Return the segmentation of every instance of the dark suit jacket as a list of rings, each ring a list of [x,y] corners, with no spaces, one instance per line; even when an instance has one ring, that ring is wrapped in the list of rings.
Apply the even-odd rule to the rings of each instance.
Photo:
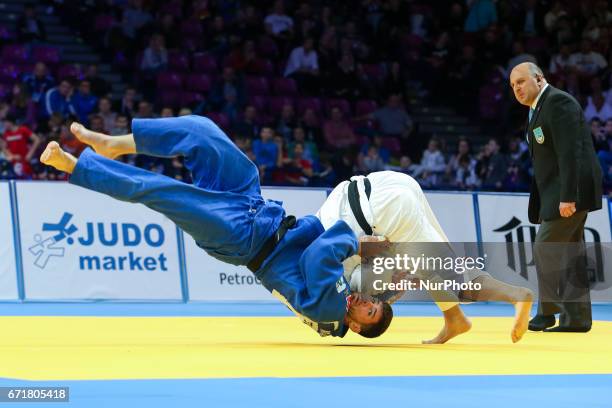
[[[560,218],[559,202],[576,202],[576,211],[586,210],[591,211],[601,209],[602,185],[602,172],[594,149],[589,126],[586,121],[580,104],[569,94],[549,85],[540,98],[527,130],[530,154],[533,162],[534,171],[529,204],[529,220],[533,223]]]

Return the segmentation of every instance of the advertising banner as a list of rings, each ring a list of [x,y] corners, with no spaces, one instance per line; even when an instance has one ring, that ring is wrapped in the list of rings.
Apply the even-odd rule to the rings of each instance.
[[[169,219],[141,205],[118,201],[107,196],[65,183],[45,182],[18,182],[16,186],[20,221],[21,243],[23,258],[25,297],[29,300],[182,300],[176,227]]]
[[[449,193],[427,192],[425,194],[430,206],[448,238],[452,242],[477,242],[476,225],[473,204],[473,197],[471,193]]]
[[[528,195],[507,195],[479,194],[480,216],[483,242],[505,242],[512,245],[504,246],[490,246],[494,253],[487,253],[487,269],[495,269],[495,276],[500,276],[508,283],[530,287],[533,291],[537,291],[537,279],[532,244],[535,240],[538,226],[531,224],[528,220]],[[592,286],[591,295],[593,301],[612,301],[612,291],[610,287],[612,280],[612,268],[604,266],[612,264],[609,251],[611,241],[609,212],[607,211],[607,200],[603,199],[602,204],[602,210],[589,213],[587,219],[585,227],[585,241],[595,245],[588,245],[587,264]]]
[[[17,269],[16,264],[12,221],[11,212],[9,186],[8,182],[0,182],[0,276],[0,300],[14,300],[18,299],[17,281]]]

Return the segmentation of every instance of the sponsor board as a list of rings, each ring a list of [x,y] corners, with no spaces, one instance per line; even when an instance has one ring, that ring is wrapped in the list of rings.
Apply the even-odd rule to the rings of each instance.
[[[539,226],[532,224],[528,221],[528,195],[506,195],[480,194],[479,199],[480,218],[483,242],[507,242],[506,246],[491,245],[486,247],[492,249],[493,253],[488,253],[488,263],[487,267],[494,276],[510,284],[526,286],[537,292],[537,277],[532,246]],[[603,199],[602,204],[602,210],[589,213],[585,227],[585,239],[588,249],[587,254],[588,262],[587,266],[592,284],[591,296],[593,301],[612,301],[612,291],[610,287],[612,280],[612,255],[610,251],[612,241],[611,237],[609,213],[607,209],[607,200]]]
[[[21,182],[16,184],[19,213],[23,264],[25,297],[29,300],[182,300],[176,227],[168,218],[141,205],[127,203],[65,183],[43,183]]]
[[[427,200],[443,230],[451,242],[477,242],[476,225],[473,203],[473,195],[470,193],[449,193],[427,192],[425,193]]]
[[[0,259],[2,260],[0,263],[0,300],[14,300],[18,299],[17,279],[16,269],[17,271],[14,243],[9,186],[8,182],[0,182]]]

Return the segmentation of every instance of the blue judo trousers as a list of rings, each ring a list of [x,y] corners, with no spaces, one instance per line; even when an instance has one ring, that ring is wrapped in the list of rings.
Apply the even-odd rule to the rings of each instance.
[[[185,165],[192,174],[193,185],[100,156],[88,148],[82,153],[70,178],[70,183],[108,195],[119,200],[142,204],[168,217],[185,232],[193,237],[198,246],[217,259],[235,265],[246,265],[259,251],[265,242],[278,228],[285,215],[281,202],[263,199],[260,190],[258,169],[213,122],[204,117],[192,115],[175,118],[151,119],[133,119],[132,126],[137,153],[159,157],[183,156]],[[349,226],[341,220],[326,231],[315,216],[306,216],[298,220],[255,273],[269,291],[291,309],[304,322],[322,335],[344,336],[347,330],[344,321],[350,289],[343,276],[342,261],[357,251],[357,240]]]

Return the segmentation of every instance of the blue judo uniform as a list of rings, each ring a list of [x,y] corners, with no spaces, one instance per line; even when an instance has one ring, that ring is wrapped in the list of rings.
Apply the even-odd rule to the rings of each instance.
[[[259,251],[265,242],[278,228],[285,215],[281,202],[263,199],[260,190],[258,169],[213,122],[204,117],[192,115],[175,118],[151,119],[133,119],[132,126],[137,153],[160,157],[184,156],[185,164],[192,174],[193,185],[100,156],[89,149],[83,151],[70,178],[70,183],[108,195],[119,200],[142,204],[167,216],[194,239],[198,246],[217,259],[235,265],[246,265]],[[297,221],[255,273],[265,287],[310,326],[322,335],[345,336],[347,329],[344,323],[350,289],[343,276],[342,261],[356,253],[358,245],[355,235],[345,221],[339,221],[326,231],[316,216],[306,216]]]

